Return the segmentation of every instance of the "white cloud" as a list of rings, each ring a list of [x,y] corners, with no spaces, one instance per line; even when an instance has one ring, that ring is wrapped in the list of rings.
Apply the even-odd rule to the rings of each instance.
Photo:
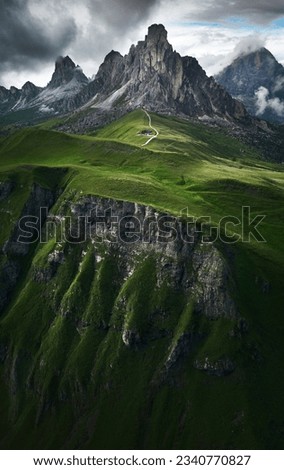
[[[264,112],[268,109],[269,109],[273,111],[279,116],[283,116],[284,114],[284,102],[281,102],[279,98],[269,98],[269,90],[264,87],[260,87],[256,92],[255,94],[257,98],[257,115],[263,115]]]
[[[265,46],[266,40],[265,38],[256,33],[253,34],[245,37],[236,45],[232,54],[236,57],[234,58],[254,52]]]
[[[39,110],[40,112],[46,114],[47,112],[47,114],[55,111],[54,110],[54,109],[49,107],[45,105],[42,105]]]

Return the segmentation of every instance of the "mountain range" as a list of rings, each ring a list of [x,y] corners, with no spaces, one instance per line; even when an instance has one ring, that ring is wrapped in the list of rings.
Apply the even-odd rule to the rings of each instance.
[[[54,74],[46,88],[41,89],[28,82],[19,90],[13,87],[9,90],[1,87],[0,92],[0,114],[14,113],[20,110],[30,110],[34,112],[34,117],[58,115],[80,109],[96,110],[98,114],[115,110],[119,108],[125,112],[144,106],[150,110],[204,119],[215,118],[230,120],[242,120],[247,119],[248,115],[243,105],[238,101],[234,100],[224,88],[218,85],[214,79],[208,77],[195,58],[189,57],[182,57],[172,48],[167,39],[167,33],[163,25],[152,25],[149,29],[144,41],[140,41],[136,46],[131,46],[129,53],[123,57],[120,53],[113,51],[108,54],[93,80],[89,82],[82,71],[68,56],[57,60]]]
[[[51,80],[45,88],[40,88],[28,81],[20,90],[15,87],[8,89],[0,86],[0,116],[10,115],[12,122],[31,121],[82,110],[95,110],[97,115],[91,120],[94,125],[102,120],[102,115],[119,110],[123,113],[144,106],[153,111],[175,114],[207,120],[211,118],[243,121],[248,120],[248,114],[270,121],[280,123],[284,122],[284,68],[267,49],[263,48],[247,54],[242,54],[214,78],[208,78],[194,57],[182,57],[172,48],[167,39],[167,33],[163,25],[151,25],[145,40],[131,46],[129,53],[124,57],[118,52],[112,51],[108,54],[93,80],[89,80],[80,68],[68,56],[58,58],[55,65],[55,70]],[[29,113],[18,113],[28,109]]]

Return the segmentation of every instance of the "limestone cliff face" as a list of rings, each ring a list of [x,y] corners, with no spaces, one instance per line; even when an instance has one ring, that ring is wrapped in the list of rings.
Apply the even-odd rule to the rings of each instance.
[[[74,326],[74,334],[83,337],[94,329],[112,332],[119,336],[124,348],[135,350],[150,347],[151,342],[165,337],[167,344],[164,359],[153,376],[154,383],[169,381],[174,372],[185,359],[190,359],[193,367],[213,375],[224,376],[234,371],[232,359],[221,354],[215,361],[208,358],[195,358],[198,347],[210,333],[210,328],[206,333],[196,327],[196,323],[226,321],[233,325],[239,321],[238,311],[231,294],[232,276],[228,263],[217,247],[211,244],[203,244],[200,234],[182,220],[160,212],[151,207],[129,202],[90,196],[57,204],[56,214],[49,210],[48,218],[37,225],[38,230],[42,229],[43,237],[49,243],[37,244],[38,248],[30,266],[30,279],[41,290],[56,318],[60,317]],[[28,258],[36,245],[22,244],[19,240],[24,226],[16,224],[9,239],[2,248],[2,263],[0,308],[7,308],[22,273],[22,260]],[[34,217],[40,218],[40,207],[50,209],[56,200],[56,194],[35,184],[21,214],[30,224]],[[10,365],[11,372],[10,379],[15,390],[19,387],[17,366],[22,360],[7,339],[0,344],[1,360]],[[77,256],[78,260],[73,274],[74,280],[59,294],[55,294],[62,279],[70,272],[68,266]],[[88,258],[93,279],[86,278],[85,282],[89,287],[81,285],[79,281]],[[109,264],[113,268],[100,293],[95,287]],[[40,352],[39,366],[51,367],[45,351]],[[34,369],[37,393],[42,393],[42,381]],[[62,239],[55,241],[47,248],[55,233],[64,235]],[[115,289],[108,302],[109,289]],[[89,303],[81,295],[84,290]],[[171,304],[175,298],[177,303],[169,307],[167,303]],[[178,323],[173,327],[169,326],[173,321]]]
[[[222,318],[237,319],[237,310],[230,294],[229,282],[232,278],[229,266],[221,252],[212,243],[204,244],[199,233],[184,221],[169,214],[160,212],[151,207],[128,202],[106,199],[92,196],[92,197],[83,198],[71,206],[71,211],[76,220],[82,218],[90,221],[89,230],[85,234],[84,239],[91,238],[95,246],[102,248],[109,254],[117,252],[124,265],[125,273],[135,273],[135,258],[153,256],[157,258],[156,267],[156,280],[158,289],[165,280],[175,289],[182,289],[192,300],[195,310],[201,314],[213,319]],[[130,229],[128,224],[133,225]],[[96,244],[99,238],[100,243]]]
[[[49,284],[57,275],[58,270],[72,254],[75,248],[87,246],[94,248],[93,265],[101,263],[106,259],[114,259],[118,274],[118,282],[128,282],[141,267],[141,260],[153,260],[153,269],[157,293],[166,287],[175,292],[182,292],[187,304],[191,304],[197,315],[205,316],[209,319],[227,318],[234,321],[238,318],[237,309],[231,296],[229,284],[232,278],[228,264],[219,250],[212,244],[203,244],[200,234],[182,220],[165,213],[161,213],[153,208],[133,203],[91,196],[81,198],[67,207],[66,202],[57,209],[57,214],[48,213],[48,222],[60,228],[60,234],[64,233],[64,239],[51,251],[46,253],[40,265],[34,263],[32,269],[32,277],[38,283]],[[11,235],[2,248],[3,260],[2,280],[4,288],[0,307],[6,306],[13,289],[21,272],[20,265],[21,258],[27,256],[35,244],[21,243],[18,238],[25,233],[23,224],[18,222],[12,231]],[[38,217],[37,230],[45,230],[40,208],[50,209],[56,200],[56,194],[35,185],[22,211],[21,220],[24,216],[28,227],[34,221],[34,217]],[[150,333],[137,330],[135,324],[126,320],[120,325],[122,338],[125,345],[130,346],[143,342],[143,333],[147,337]],[[73,222],[64,227],[69,213]],[[44,250],[46,245],[39,245],[39,250]]]

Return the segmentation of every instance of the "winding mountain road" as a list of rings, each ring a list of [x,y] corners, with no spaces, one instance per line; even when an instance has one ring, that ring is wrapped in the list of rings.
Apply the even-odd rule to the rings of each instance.
[[[145,113],[149,120],[149,126],[156,134],[152,136],[151,137],[147,142],[142,145],[142,147],[147,146],[152,140],[157,138],[159,135],[159,133],[157,129],[152,126],[152,122],[151,117],[147,111],[143,109],[144,113]]]

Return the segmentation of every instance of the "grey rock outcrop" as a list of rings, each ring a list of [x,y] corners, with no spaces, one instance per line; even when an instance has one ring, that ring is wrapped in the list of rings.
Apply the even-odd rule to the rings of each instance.
[[[208,318],[215,319],[221,317],[236,318],[236,310],[235,305],[225,286],[229,283],[230,275],[228,265],[221,254],[213,245],[204,249],[197,248],[192,257],[193,276],[193,280],[191,289],[196,300],[196,309],[204,313]]]
[[[115,247],[127,263],[126,272],[133,272],[133,258],[139,254],[146,256],[152,253],[158,256],[157,273],[157,285],[160,286],[165,280],[175,289],[183,289],[191,295],[195,303],[195,311],[211,319],[225,318],[236,319],[238,315],[236,307],[230,293],[231,272],[228,263],[214,244],[202,244],[199,233],[179,219],[158,211],[153,208],[133,203],[91,196],[79,199],[76,203],[71,205],[71,211],[74,219],[82,218],[89,221],[88,229],[80,227],[86,232],[80,238],[86,239],[90,236],[95,243],[99,238],[100,243]],[[125,343],[131,343],[131,334],[126,333],[125,338]],[[170,222],[170,228],[165,232],[165,222]],[[131,223],[133,228],[128,228]],[[74,222],[75,226],[79,225]]]
[[[131,347],[139,345],[141,343],[141,339],[139,333],[135,331],[126,329],[122,331],[122,338],[123,342],[127,347]]]
[[[191,333],[183,333],[178,339],[175,345],[171,348],[165,364],[165,371],[168,372],[174,367],[175,367],[180,360],[187,355],[190,349],[193,338]]]
[[[48,283],[53,277],[56,273],[59,266],[65,262],[65,258],[64,253],[63,251],[55,250],[49,254],[47,260],[47,265],[43,267],[39,267],[37,266],[33,267],[33,278],[36,282],[41,283]]]

